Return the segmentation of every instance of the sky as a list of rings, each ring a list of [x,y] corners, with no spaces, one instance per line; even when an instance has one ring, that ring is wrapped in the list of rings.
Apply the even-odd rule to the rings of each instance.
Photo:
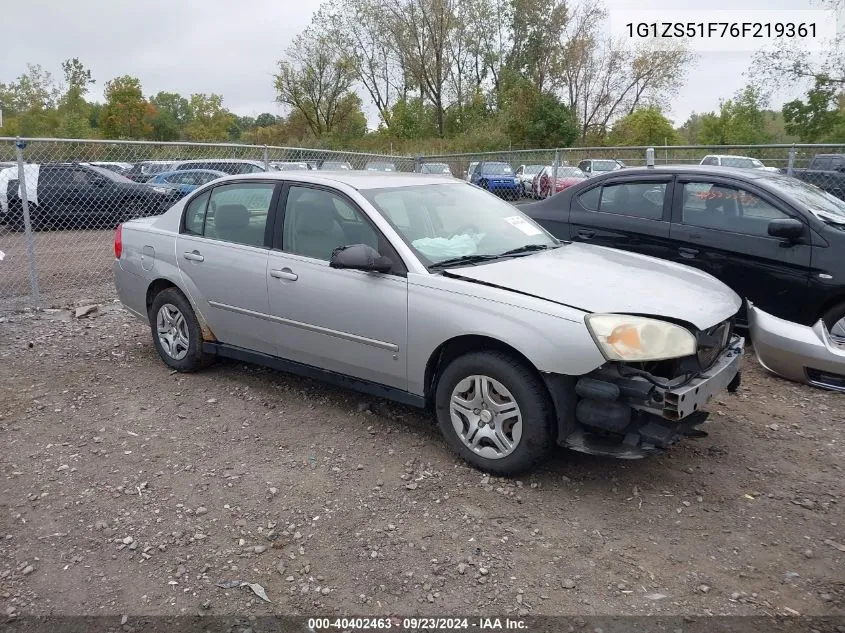
[[[222,94],[225,106],[239,115],[256,116],[262,112],[285,113],[275,101],[273,79],[277,63],[295,35],[307,26],[319,0],[145,0],[141,2],[103,2],[99,0],[29,0],[25,2],[6,2],[3,9],[4,43],[0,64],[0,82],[10,82],[24,71],[27,63],[38,63],[60,80],[62,60],[77,56],[91,71],[96,82],[90,96],[101,101],[103,84],[113,77],[127,74],[139,77],[146,95],[168,90],[186,95],[197,92]],[[751,53],[701,53],[666,115],[678,126],[693,112],[704,112],[718,109],[720,99],[727,98],[747,84]],[[707,0],[707,9],[755,9],[764,21],[773,9],[811,9],[810,0]],[[641,9],[702,9],[702,0],[604,0],[608,10]],[[802,87],[788,86],[774,95],[771,105],[775,107],[804,93]],[[371,128],[378,124],[374,107],[365,107]]]

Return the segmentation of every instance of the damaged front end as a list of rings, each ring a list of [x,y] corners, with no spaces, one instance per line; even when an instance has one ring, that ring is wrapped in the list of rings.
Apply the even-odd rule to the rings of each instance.
[[[686,437],[701,437],[707,434],[697,428],[709,415],[703,409],[714,395],[724,390],[732,393],[739,387],[741,359],[745,340],[734,333],[731,322],[725,322],[698,335],[698,352],[695,356],[649,363],[608,362],[593,372],[581,377],[551,376],[546,377],[558,414],[558,444],[576,451],[632,459],[660,452]]]

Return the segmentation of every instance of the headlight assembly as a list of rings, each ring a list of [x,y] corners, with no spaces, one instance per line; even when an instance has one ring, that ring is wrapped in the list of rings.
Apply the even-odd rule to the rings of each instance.
[[[602,353],[608,360],[633,362],[654,361],[687,356],[695,354],[697,347],[696,338],[688,329],[668,322],[642,317],[614,314],[591,314],[586,317],[586,324]]]

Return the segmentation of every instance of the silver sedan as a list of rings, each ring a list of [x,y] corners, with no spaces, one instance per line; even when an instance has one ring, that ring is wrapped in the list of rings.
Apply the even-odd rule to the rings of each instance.
[[[125,222],[116,232],[114,274],[122,305],[150,324],[153,342],[165,364],[178,371],[196,371],[221,356],[267,365],[432,410],[448,443],[464,459],[489,473],[512,474],[532,467],[556,445],[632,459],[660,451],[686,436],[702,434],[697,428],[707,416],[703,409],[714,393],[737,388],[743,340],[733,332],[733,318],[740,306],[739,296],[711,276],[683,266],[620,251],[558,241],[513,206],[472,185],[443,176],[354,172],[287,171],[228,177],[199,188],[161,216]]]

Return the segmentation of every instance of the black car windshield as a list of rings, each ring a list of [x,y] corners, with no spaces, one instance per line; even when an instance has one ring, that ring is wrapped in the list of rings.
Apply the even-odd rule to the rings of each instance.
[[[475,256],[498,256],[508,251],[529,246],[540,248],[557,246],[559,242],[531,219],[510,204],[487,192],[464,183],[444,183],[364,190],[360,191],[390,223],[426,266],[460,257]]]
[[[503,163],[486,163],[482,165],[481,173],[491,175],[509,175],[513,173],[510,165]]]
[[[766,177],[763,181],[780,194],[788,196],[805,205],[809,211],[813,213],[823,221],[839,224],[845,224],[845,201],[841,200],[833,195],[815,186],[795,178],[774,174]]]
[[[112,181],[122,183],[132,183],[133,181],[117,173],[105,168],[99,166],[89,165],[89,169],[102,176]]]

